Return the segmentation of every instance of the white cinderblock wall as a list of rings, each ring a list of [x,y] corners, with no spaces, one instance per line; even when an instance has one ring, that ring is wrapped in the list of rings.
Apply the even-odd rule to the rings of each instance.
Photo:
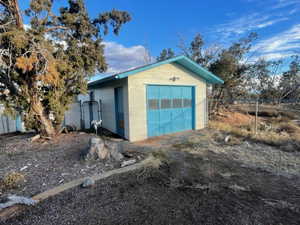
[[[88,91],[93,91],[94,95],[95,101],[99,102],[100,99],[102,104],[101,107],[102,113],[103,127],[115,133],[116,133],[116,125],[115,104],[114,89],[119,87],[123,87],[123,97],[124,109],[125,131],[125,138],[129,140],[128,107],[128,90],[127,79],[123,79],[121,80],[112,82],[98,88],[91,89]],[[83,95],[79,96],[79,100],[84,101],[89,101],[89,95],[87,95],[81,96]]]

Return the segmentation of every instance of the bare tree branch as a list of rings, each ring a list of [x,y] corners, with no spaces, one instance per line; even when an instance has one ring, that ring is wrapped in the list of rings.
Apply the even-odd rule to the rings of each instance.
[[[18,0],[11,0],[9,4],[9,7],[14,14],[14,16],[16,20],[16,24],[18,28],[23,30],[24,28],[23,20],[22,17],[21,12],[19,6]]]
[[[45,32],[50,32],[56,30],[62,29],[65,30],[70,29],[68,27],[60,26],[54,26],[56,27],[51,27],[45,30]]]

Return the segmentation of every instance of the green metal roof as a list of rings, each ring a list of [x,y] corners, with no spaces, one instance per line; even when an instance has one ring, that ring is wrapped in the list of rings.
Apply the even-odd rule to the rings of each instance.
[[[192,60],[185,56],[179,56],[159,62],[143,66],[127,71],[107,77],[106,78],[97,80],[89,83],[89,87],[95,86],[96,85],[105,83],[113,80],[122,79],[127,77],[156,67],[162,65],[171,63],[175,63],[180,65],[197,75],[203,79],[207,82],[213,84],[222,84],[225,82],[224,81],[212,73],[202,67]]]

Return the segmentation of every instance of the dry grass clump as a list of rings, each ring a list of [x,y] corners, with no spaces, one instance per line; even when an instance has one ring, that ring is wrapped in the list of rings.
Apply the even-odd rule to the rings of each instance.
[[[291,122],[285,123],[282,122],[278,124],[278,126],[277,131],[280,132],[286,132],[290,134],[293,134],[300,133],[300,126],[299,128],[296,124],[290,123]]]
[[[210,128],[225,132],[239,137],[247,137],[251,135],[251,133],[248,128],[249,127],[243,126],[234,126],[228,123],[216,121],[210,121],[209,126]]]
[[[300,149],[300,127],[292,123],[274,123],[270,125],[262,124],[258,127],[258,131],[255,135],[254,129],[249,125],[237,126],[230,124],[218,121],[211,121],[209,124],[210,128],[225,132],[236,137],[241,138],[245,138],[254,141],[274,146],[280,146],[278,147],[284,146],[291,143],[293,150]]]
[[[238,138],[241,140],[246,139],[274,146],[278,146],[285,149],[289,148],[289,151],[293,151],[297,150],[300,151],[300,126],[292,121],[300,115],[292,111],[280,110],[280,108],[267,105],[260,105],[258,115],[258,123],[257,132],[255,132],[255,105],[242,105],[238,106],[235,106],[235,111],[221,111],[215,118],[215,120],[210,122],[210,128],[224,132],[228,135]],[[231,144],[227,141],[228,144]]]
[[[184,142],[171,145],[175,148],[180,149],[184,149],[193,148],[195,147],[195,143],[193,142],[188,141]]]
[[[285,118],[287,118],[291,120],[298,118],[297,117],[295,112],[287,111],[280,111],[280,115]]]
[[[242,141],[241,139],[234,136],[230,137],[227,144],[229,145],[233,145],[231,146],[235,145],[239,145],[243,142]]]
[[[272,110],[261,110],[257,112],[258,116],[261,117],[276,117],[280,116],[280,113],[278,111]],[[252,111],[248,111],[248,114],[255,116],[256,115],[256,111],[254,110]]]
[[[6,190],[13,189],[17,188],[24,183],[25,179],[24,175],[20,173],[17,172],[13,172],[8,174],[0,181],[0,187],[1,185],[2,189],[8,189]]]
[[[161,162],[162,163],[164,162],[168,162],[169,160],[169,158],[166,152],[162,150],[155,150],[157,151],[153,151],[151,154],[153,158]]]
[[[273,131],[262,131],[264,132],[260,132],[256,135],[251,135],[251,139],[262,143],[274,146],[281,146],[291,141],[293,141],[292,140],[289,134],[285,132],[278,133]]]
[[[216,121],[227,123],[232,125],[239,126],[246,125],[254,121],[254,117],[252,116],[237,112],[227,111],[221,111],[223,112],[219,112],[216,117]]]

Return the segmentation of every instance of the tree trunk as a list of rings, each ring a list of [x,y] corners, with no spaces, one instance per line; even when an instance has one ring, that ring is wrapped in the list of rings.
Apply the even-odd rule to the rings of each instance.
[[[14,14],[15,20],[16,20],[16,24],[19,29],[24,29],[24,26],[22,17],[21,12],[19,6],[18,0],[11,0],[10,4],[10,8],[11,10]]]
[[[41,129],[41,133],[46,136],[49,137],[53,136],[57,133],[56,132],[53,126],[51,121],[47,118],[46,119],[45,115],[41,114],[40,116],[39,114],[41,125],[42,123]]]
[[[224,91],[223,87],[220,87],[214,91],[218,92],[217,93],[213,95],[213,101],[214,101],[212,105],[211,112],[212,110],[212,114],[214,114],[217,110],[218,112],[219,104],[220,106],[221,97],[223,93],[223,89]]]
[[[41,124],[40,131],[42,135],[49,137],[53,136],[57,133],[56,132],[52,123],[50,119],[48,118],[47,117],[44,112],[44,108],[42,104],[38,99],[38,97],[37,97],[33,99],[31,105],[32,110]]]
[[[17,27],[22,30],[24,29],[24,25],[22,16],[21,11],[20,9],[18,0],[12,0],[8,1],[8,2],[6,6],[11,13],[12,13],[14,18],[16,22]]]

